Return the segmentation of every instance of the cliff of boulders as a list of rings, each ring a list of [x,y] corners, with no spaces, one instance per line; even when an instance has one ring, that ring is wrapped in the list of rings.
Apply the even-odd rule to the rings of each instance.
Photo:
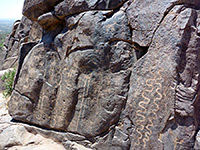
[[[18,67],[20,54],[24,53],[25,52],[20,52],[21,48],[26,46],[26,48],[28,44],[29,48],[31,45],[39,43],[40,40],[42,36],[42,29],[40,25],[36,22],[32,21],[26,17],[24,15],[21,20],[17,20],[14,24],[11,32],[7,38],[5,40],[3,50],[5,54],[2,60],[3,60],[3,64],[1,67],[2,70],[7,69],[13,67]]]
[[[25,142],[22,137],[17,140],[26,145],[35,144],[37,140],[31,143],[31,139],[38,137],[43,141],[47,141],[58,149],[77,150],[194,150],[200,149],[200,134],[199,130],[200,124],[200,0],[194,0],[75,0],[25,0],[23,8],[23,19],[14,24],[12,32],[6,40],[5,44],[6,54],[3,69],[17,66],[17,71],[14,83],[14,90],[8,103],[8,109],[13,121],[1,126],[6,129],[0,132],[0,139],[13,130],[16,134],[26,135],[31,138]],[[0,149],[15,148],[18,144],[6,140],[0,143]]]

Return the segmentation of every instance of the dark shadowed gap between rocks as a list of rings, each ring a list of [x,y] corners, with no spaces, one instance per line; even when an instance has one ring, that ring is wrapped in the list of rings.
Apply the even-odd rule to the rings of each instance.
[[[137,60],[138,60],[145,55],[148,51],[148,48],[150,47],[143,47],[136,43],[134,43],[134,48],[135,46]]]
[[[27,55],[31,50],[37,43],[35,42],[28,42],[30,43],[23,44],[20,48],[20,54],[19,59],[17,72],[15,78],[15,79],[13,84],[14,88],[17,83],[19,77],[20,71],[22,67],[24,60]]]

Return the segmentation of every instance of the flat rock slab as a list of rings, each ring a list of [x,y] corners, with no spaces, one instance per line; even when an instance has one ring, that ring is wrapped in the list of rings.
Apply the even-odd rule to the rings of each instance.
[[[131,38],[126,15],[123,11],[119,11],[110,18],[106,19],[105,15],[111,11],[89,11],[85,13],[81,13],[79,16],[68,18],[66,21],[73,19],[78,21],[79,26],[71,30],[58,34],[55,38],[55,45],[63,45],[58,49],[58,52],[54,51],[47,47],[45,42],[36,45],[29,53],[20,71],[15,89],[12,95],[11,99],[9,112],[15,119],[58,130],[74,132],[87,136],[92,136],[100,134],[106,130],[119,119],[120,113],[124,106],[128,89],[128,79],[130,75],[130,71],[132,52],[131,44],[127,41]],[[117,34],[120,30],[123,34]],[[102,21],[103,17],[107,20]]]
[[[1,138],[0,145],[0,149],[17,150],[53,150],[57,149],[61,150],[65,150],[65,149],[62,145],[57,143],[50,139],[44,137],[39,134],[29,133],[31,132],[27,131],[25,127],[21,125],[20,125],[5,123],[4,124],[0,123],[0,140]]]

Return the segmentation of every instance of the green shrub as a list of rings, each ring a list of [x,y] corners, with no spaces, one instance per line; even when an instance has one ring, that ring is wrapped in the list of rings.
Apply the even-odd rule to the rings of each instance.
[[[0,52],[1,52],[4,45],[4,42],[6,38],[8,35],[8,33],[1,33],[0,31]]]
[[[3,46],[4,46],[3,41],[0,41],[0,52],[2,50]]]
[[[4,97],[6,97],[10,96],[13,90],[13,84],[16,71],[16,69],[12,70],[8,70],[10,71],[5,73],[4,74],[1,78],[3,82],[3,86],[5,89],[3,92]]]

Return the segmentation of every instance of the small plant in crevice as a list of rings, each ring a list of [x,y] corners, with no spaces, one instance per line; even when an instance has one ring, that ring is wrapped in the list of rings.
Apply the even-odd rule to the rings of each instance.
[[[16,69],[12,70],[8,70],[10,71],[4,73],[4,74],[1,78],[1,79],[3,82],[3,86],[5,89],[3,92],[3,94],[5,98],[10,96],[13,90],[13,84],[16,71]]]

